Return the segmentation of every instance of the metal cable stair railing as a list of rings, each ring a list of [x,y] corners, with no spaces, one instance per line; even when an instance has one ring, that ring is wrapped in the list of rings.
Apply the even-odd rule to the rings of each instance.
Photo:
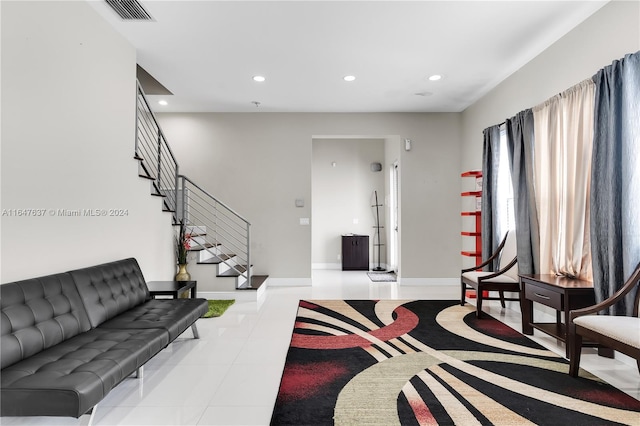
[[[218,268],[218,276],[230,276],[237,277],[236,288],[245,288],[250,287],[251,279],[250,238],[250,222],[229,207],[201,188],[187,177],[179,175],[179,196],[178,205],[186,206],[184,220],[188,232],[192,234],[192,239],[197,245],[191,249],[200,251],[198,263],[211,263],[225,266]]]
[[[218,276],[236,277],[236,289],[251,289],[250,223],[246,219],[197,185],[187,177],[179,174],[179,167],[174,155],[146,99],[143,89],[138,82],[137,92],[135,157],[139,162],[139,176],[151,181],[151,195],[162,197],[163,211],[172,212],[174,225],[184,224],[192,239],[192,251],[198,252],[198,263],[218,264]]]
[[[148,104],[141,86],[138,83],[137,92],[135,157],[139,162],[139,176],[151,180],[151,195],[163,197],[163,211],[172,212],[174,223],[179,223],[180,217],[177,207],[177,179],[179,167],[175,158],[153,113]]]

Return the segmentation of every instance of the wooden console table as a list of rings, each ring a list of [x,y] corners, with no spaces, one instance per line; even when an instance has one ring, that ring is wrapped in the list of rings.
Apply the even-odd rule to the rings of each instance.
[[[520,275],[522,318],[522,333],[526,335],[532,335],[534,330],[537,329],[556,338],[565,343],[566,351],[566,357],[569,358],[568,329],[566,323],[569,319],[569,311],[595,305],[595,294],[592,282],[578,279],[569,278],[552,274],[535,274],[533,275]],[[535,323],[533,316],[533,301],[552,308],[556,310],[556,323]],[[598,353],[602,356],[613,357],[613,350],[598,346]],[[594,346],[587,342],[582,346]]]

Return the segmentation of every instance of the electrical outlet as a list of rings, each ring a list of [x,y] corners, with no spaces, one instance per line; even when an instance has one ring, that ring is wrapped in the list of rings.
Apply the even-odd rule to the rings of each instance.
[[[337,256],[337,260],[340,261],[341,259],[341,254],[338,254]]]

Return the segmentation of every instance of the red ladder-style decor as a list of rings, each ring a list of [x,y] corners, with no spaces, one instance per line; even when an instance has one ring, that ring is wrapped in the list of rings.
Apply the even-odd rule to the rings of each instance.
[[[460,177],[471,177],[475,178],[475,190],[471,191],[462,192],[460,196],[467,197],[475,197],[475,211],[466,211],[460,212],[462,216],[475,216],[475,230],[471,231],[462,231],[460,235],[465,236],[475,237],[475,251],[461,251],[462,256],[475,257],[476,265],[482,264],[482,250],[481,227],[481,208],[482,186],[482,171],[476,170],[463,172]],[[475,290],[468,290],[466,296],[471,298],[475,297]]]

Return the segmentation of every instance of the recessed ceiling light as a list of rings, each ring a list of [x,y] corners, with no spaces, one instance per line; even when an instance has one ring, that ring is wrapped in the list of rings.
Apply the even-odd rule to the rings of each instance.
[[[263,76],[257,75],[255,76],[253,76],[253,80],[257,82],[263,82],[267,79]]]
[[[440,75],[434,74],[436,75],[432,75],[427,78],[431,81],[437,81],[441,79],[443,77]]]
[[[356,78],[355,76],[351,75],[346,75],[348,76],[344,76],[343,79],[348,82],[354,81]]]
[[[168,105],[168,102],[165,100],[159,100],[158,103],[159,105],[166,106]]]

